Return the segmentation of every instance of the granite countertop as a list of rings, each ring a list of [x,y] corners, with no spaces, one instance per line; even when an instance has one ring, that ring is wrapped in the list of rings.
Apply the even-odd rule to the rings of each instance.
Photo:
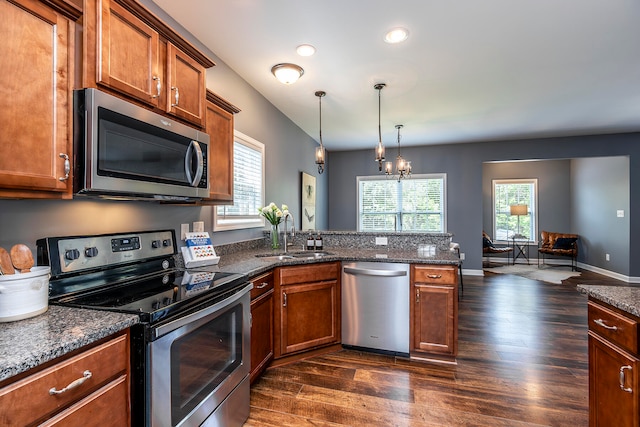
[[[134,325],[139,320],[136,315],[63,307],[51,305],[45,313],[28,319],[0,324],[0,381],[35,367],[45,362],[49,361]]]
[[[604,302],[623,311],[635,316],[640,317],[640,287],[636,286],[610,286],[588,285],[578,285],[577,288],[580,292],[600,301]]]
[[[307,264],[336,261],[347,261],[395,262],[399,263],[460,265],[460,260],[457,255],[449,251],[437,251],[434,256],[420,256],[416,250],[380,249],[370,249],[335,247],[324,249],[327,254],[319,258],[310,259],[302,257],[280,260],[274,260],[267,256],[283,254],[283,250],[249,250],[232,253],[221,256],[218,266],[220,271],[242,273],[246,274],[251,277],[280,266]],[[299,249],[289,250],[290,254],[304,252]],[[310,257],[313,251],[309,251]]]
[[[138,322],[137,315],[65,307],[50,305],[48,311],[36,317],[19,321],[0,324],[0,381],[25,371],[129,327]],[[437,251],[434,256],[419,256],[417,250],[404,250],[383,248],[367,249],[344,247],[325,248],[327,255],[317,258],[296,258],[281,260],[255,256],[283,254],[282,250],[274,251],[268,249],[239,251],[222,256],[217,267],[221,271],[247,274],[250,278],[279,266],[306,264],[335,261],[364,261],[433,264],[459,265],[460,261],[457,256],[449,251]],[[298,249],[289,252],[302,252]]]

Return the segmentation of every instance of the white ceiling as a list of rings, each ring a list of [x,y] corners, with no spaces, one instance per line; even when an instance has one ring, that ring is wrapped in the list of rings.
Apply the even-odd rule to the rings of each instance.
[[[636,131],[640,131],[640,1],[634,0],[308,0],[153,0],[317,142],[319,127],[317,89],[328,92],[322,101],[322,139],[328,150],[374,148],[378,138],[378,93],[372,86],[383,81],[381,117],[383,140],[387,147],[397,147],[395,124],[403,124],[402,146]],[[306,71],[297,83],[287,86],[276,81],[269,69],[280,62],[294,62]],[[396,25],[410,29],[409,40],[394,46],[383,42],[385,32]],[[317,48],[315,56],[299,57],[294,49],[305,42]]]

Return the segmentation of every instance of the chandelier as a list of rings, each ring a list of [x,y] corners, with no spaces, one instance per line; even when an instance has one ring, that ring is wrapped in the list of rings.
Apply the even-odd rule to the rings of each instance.
[[[322,174],[324,170],[325,160],[325,149],[323,145],[322,136],[322,105],[321,100],[327,93],[323,91],[316,91],[314,96],[317,96],[319,100],[319,136],[320,146],[316,147],[315,156],[315,162],[318,166],[318,173]]]
[[[382,171],[382,164],[385,159],[385,148],[382,142],[381,131],[380,117],[381,103],[381,90],[387,85],[384,83],[379,83],[374,85],[374,89],[378,90],[378,96],[379,100],[378,105],[378,135],[379,133],[378,143],[376,147],[376,153],[375,161],[377,161],[379,165],[379,171]]]
[[[398,153],[395,164],[398,182],[404,178],[408,178],[411,174],[411,162],[404,159],[401,154],[400,143],[401,139],[400,130],[404,125],[400,124],[395,126],[397,133]],[[385,173],[388,177],[393,175],[393,165],[391,161],[387,161],[385,164]]]

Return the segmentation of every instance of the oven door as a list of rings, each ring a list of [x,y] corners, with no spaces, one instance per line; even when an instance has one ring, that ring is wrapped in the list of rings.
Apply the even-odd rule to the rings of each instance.
[[[250,294],[251,284],[247,284],[243,289],[227,299],[158,327],[152,329],[152,335],[157,338],[149,344],[147,356],[147,397],[147,411],[152,426],[199,426],[206,420],[220,418],[214,412],[231,415],[239,421],[224,420],[221,425],[242,425],[249,413],[249,394],[250,320]],[[238,406],[233,408],[225,407],[230,405]]]

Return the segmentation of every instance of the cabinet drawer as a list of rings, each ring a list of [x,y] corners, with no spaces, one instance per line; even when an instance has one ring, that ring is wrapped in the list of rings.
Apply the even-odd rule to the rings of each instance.
[[[251,292],[251,301],[264,294],[270,290],[274,288],[274,276],[272,271],[267,273],[250,279],[254,286]]]
[[[335,262],[336,263],[325,263],[301,266],[289,267],[284,267],[279,269],[279,281],[280,285],[317,282],[329,280],[338,280],[340,273],[339,263]]]
[[[638,330],[637,321],[633,319],[613,311],[590,301],[588,303],[588,321],[589,329],[607,340],[624,348],[634,353],[638,353]]]
[[[81,399],[128,370],[129,357],[128,346],[128,335],[123,335],[97,346],[7,386],[0,390],[0,406],[3,410],[0,416],[0,425],[26,425],[48,417],[55,412]],[[52,389],[61,390],[70,385],[80,378],[85,379],[87,370],[92,375],[78,385],[58,394],[49,394]]]
[[[412,283],[425,283],[442,284],[457,285],[457,268],[454,266],[413,266],[412,267]]]
[[[42,424],[41,427],[55,426],[76,427],[85,427],[89,425],[94,425],[103,427],[108,426],[112,426],[117,427],[130,425],[129,409],[128,387],[127,376],[123,375],[105,386],[76,403],[64,411]]]

